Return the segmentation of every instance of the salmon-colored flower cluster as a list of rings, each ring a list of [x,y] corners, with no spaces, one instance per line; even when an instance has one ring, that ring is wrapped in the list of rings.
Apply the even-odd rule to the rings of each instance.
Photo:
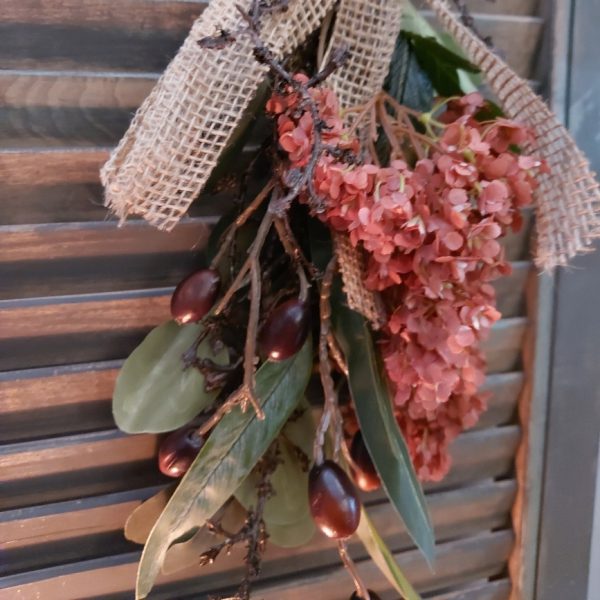
[[[334,229],[348,233],[353,244],[365,249],[368,260],[365,286],[382,293],[389,311],[389,320],[381,344],[387,374],[393,386],[398,421],[407,441],[416,470],[421,480],[439,480],[447,473],[450,463],[447,445],[463,430],[475,424],[486,404],[477,391],[484,379],[485,361],[479,345],[500,315],[495,306],[495,294],[490,282],[510,270],[499,240],[509,229],[520,226],[520,208],[530,204],[541,162],[519,151],[532,138],[528,129],[503,117],[483,122],[478,119],[487,105],[478,93],[447,102],[445,111],[430,128],[425,157],[410,165],[403,160],[392,160],[389,166],[348,164],[326,153],[319,158],[314,175],[314,187],[325,203],[326,211],[321,217]],[[313,119],[295,93],[274,96],[267,107],[278,116],[277,126],[281,146],[288,156],[291,168],[304,167],[310,159],[313,136]],[[311,90],[325,125],[322,133],[328,144],[338,144],[345,148],[357,148],[357,142],[345,133],[334,93],[323,88]]]

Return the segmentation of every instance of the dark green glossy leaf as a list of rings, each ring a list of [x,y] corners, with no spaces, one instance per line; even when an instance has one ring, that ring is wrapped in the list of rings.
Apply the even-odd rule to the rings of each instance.
[[[212,432],[190,469],[184,477],[153,529],[144,549],[138,571],[136,599],[145,598],[149,593],[159,572],[166,553],[170,545],[199,527],[219,509],[241,484],[276,437],[304,394],[312,366],[312,341],[308,339],[301,351],[290,359],[277,363],[266,362],[256,373],[256,392],[266,417],[262,422],[250,408],[244,414],[239,407],[224,416]]]
[[[504,112],[500,106],[490,100],[486,100],[485,105],[479,110],[475,113],[474,117],[477,121],[481,122],[493,120],[505,116]]]
[[[184,369],[182,355],[193,343],[202,329],[201,323],[179,326],[172,320],[153,329],[125,362],[117,378],[112,405],[115,422],[121,430],[130,433],[159,433],[174,430],[186,424],[215,400],[218,391],[206,392],[204,388],[204,377],[196,368]],[[211,359],[223,365],[227,360],[226,349],[215,355],[206,339],[199,347],[198,356]]]
[[[404,35],[399,35],[397,38],[388,73],[384,85],[385,90],[400,103],[415,110],[426,112],[431,109],[434,93],[433,87],[426,74],[420,67],[409,42]]]
[[[350,389],[356,412],[365,443],[376,467],[387,495],[406,525],[408,531],[429,562],[433,562],[435,540],[423,493],[414,471],[406,445],[393,414],[389,391],[381,373],[381,365],[375,349],[369,325],[361,315],[348,308],[338,283],[333,298],[333,311],[335,334],[345,354],[348,364]]]
[[[441,44],[433,37],[424,37],[407,31],[403,34],[410,43],[420,67],[427,75],[436,91],[441,95],[446,97],[463,94],[459,74],[460,70],[472,73],[478,73],[479,69],[463,57],[453,52]]]
[[[360,539],[374,562],[383,574],[404,600],[420,600],[420,597],[415,590],[397,564],[391,552],[377,531],[364,508],[362,509],[360,523],[356,533]]]
[[[330,230],[316,218],[310,218],[307,224],[307,228],[310,246],[311,256],[311,261],[320,271],[324,271],[328,264],[333,254],[333,247]]]

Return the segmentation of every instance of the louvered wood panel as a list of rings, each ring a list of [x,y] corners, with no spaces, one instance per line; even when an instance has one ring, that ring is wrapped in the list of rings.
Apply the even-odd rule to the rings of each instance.
[[[139,548],[123,539],[121,530],[128,512],[166,483],[155,468],[156,436],[126,436],[115,430],[109,407],[112,387],[121,362],[152,326],[167,318],[169,294],[179,278],[200,263],[210,228],[231,198],[206,196],[194,205],[188,218],[171,234],[161,233],[136,220],[121,228],[106,216],[97,172],[205,3],[194,1],[148,0],[3,0],[0,16],[0,393],[0,549],[0,600],[131,599]],[[435,574],[427,569],[381,493],[367,498],[371,513],[413,581],[438,600],[505,600],[511,587],[506,579],[487,580],[503,574],[512,542],[508,516],[515,492],[512,466],[520,434],[514,418],[522,383],[520,348],[527,321],[523,293],[532,268],[529,258],[530,214],[523,229],[504,242],[514,273],[495,285],[504,317],[487,341],[489,408],[476,429],[461,436],[453,446],[453,467],[446,481],[425,487],[440,544]],[[319,536],[310,546],[292,552],[270,547],[257,597],[290,600],[297,598],[341,599],[351,587],[329,542]],[[475,8],[489,15],[479,20],[483,31],[494,36],[521,73],[527,74],[540,32],[540,20],[533,14],[535,2],[475,0]],[[169,600],[202,597],[231,587],[240,570],[234,556],[202,572],[194,569],[163,579],[153,598]],[[370,586],[387,598],[395,597],[356,543],[352,549]],[[501,13],[520,15],[506,20]],[[447,592],[455,584],[461,591]]]

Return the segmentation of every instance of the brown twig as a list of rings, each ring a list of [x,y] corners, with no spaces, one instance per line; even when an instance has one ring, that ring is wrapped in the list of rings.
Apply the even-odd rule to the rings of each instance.
[[[275,493],[269,479],[281,461],[278,443],[276,441],[263,457],[256,467],[260,475],[260,479],[257,485],[257,497],[256,506],[249,510],[243,526],[235,534],[225,530],[219,521],[207,520],[207,527],[213,533],[224,537],[225,539],[214,545],[200,556],[199,561],[201,565],[212,563],[222,551],[231,549],[235,544],[246,543],[246,554],[245,558],[246,572],[235,596],[236,600],[249,600],[252,580],[260,573],[261,558],[266,546],[268,536],[263,518],[266,502]]]
[[[240,214],[228,228],[223,237],[223,240],[220,245],[219,250],[211,262],[210,266],[211,270],[216,268],[232,244],[238,229],[243,226],[256,211],[268,196],[274,186],[275,182],[272,178],[246,208]]]
[[[319,369],[322,387],[324,392],[324,409],[316,433],[313,450],[314,458],[316,464],[322,463],[324,459],[324,449],[326,433],[330,426],[333,425],[334,437],[334,458],[338,457],[343,437],[341,416],[339,410],[336,391],[331,373],[331,367],[329,355],[328,337],[332,331],[330,321],[331,313],[330,298],[331,288],[337,265],[337,260],[335,255],[328,264],[321,282],[320,303],[320,334],[318,347],[319,355]]]

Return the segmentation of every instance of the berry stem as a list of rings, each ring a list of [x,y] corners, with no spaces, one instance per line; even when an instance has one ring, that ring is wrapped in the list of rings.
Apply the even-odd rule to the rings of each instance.
[[[347,545],[344,540],[338,540],[338,550],[343,563],[352,578],[357,594],[362,600],[370,600],[370,594],[359,573],[348,552]]]
[[[331,325],[330,321],[331,313],[330,298],[332,282],[337,268],[337,259],[335,255],[328,264],[321,283],[320,302],[319,306],[320,310],[319,364],[320,377],[325,399],[323,412],[316,433],[313,451],[315,464],[320,465],[324,459],[324,447],[327,430],[333,424],[334,432],[334,458],[338,458],[342,442],[343,436],[341,415],[339,410],[337,393],[331,373],[328,338],[331,334]]]

